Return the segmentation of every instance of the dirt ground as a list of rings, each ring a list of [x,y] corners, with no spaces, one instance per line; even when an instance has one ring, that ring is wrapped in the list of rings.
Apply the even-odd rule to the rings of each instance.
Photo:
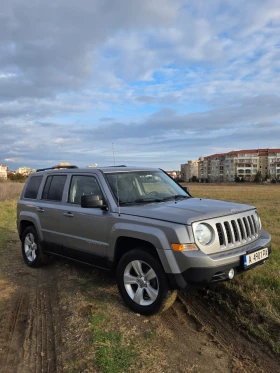
[[[136,372],[171,373],[206,373],[210,372],[225,373],[253,372],[280,373],[280,362],[266,347],[243,335],[236,325],[234,329],[224,316],[214,308],[208,309],[197,292],[188,293],[180,291],[178,299],[170,309],[161,315],[148,318],[133,313],[124,306],[118,293],[114,278],[106,272],[59,259],[47,266],[39,269],[32,269],[26,266],[22,260],[20,244],[16,232],[10,232],[10,241],[0,257],[0,373],[70,373],[103,372],[95,363],[96,347],[91,343],[92,335],[88,319],[96,310],[106,312],[110,315],[109,322],[112,328],[121,332],[132,340],[138,341],[138,356],[130,371]]]

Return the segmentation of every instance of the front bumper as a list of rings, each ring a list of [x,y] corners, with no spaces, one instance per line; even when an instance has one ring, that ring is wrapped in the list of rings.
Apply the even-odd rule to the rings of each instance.
[[[271,251],[271,238],[269,234],[263,231],[263,233],[259,240],[255,241],[253,245],[247,245],[241,248],[237,251],[237,255],[233,255],[229,252],[216,254],[206,257],[201,255],[201,261],[198,256],[197,258],[188,257],[188,267],[179,273],[167,273],[168,280],[171,288],[174,289],[183,289],[189,286],[192,287],[202,287],[208,284],[216,282],[229,280],[228,274],[230,269],[234,269],[234,274],[235,276],[243,272],[245,272],[265,262],[269,257],[256,263],[255,264],[245,268],[243,262],[243,257],[245,254],[260,250],[266,247],[270,257]],[[181,268],[182,266],[182,260],[181,262]],[[191,266],[193,262],[194,266]]]

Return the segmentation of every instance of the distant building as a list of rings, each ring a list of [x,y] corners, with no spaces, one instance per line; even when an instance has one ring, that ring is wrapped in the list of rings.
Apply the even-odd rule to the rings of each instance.
[[[201,182],[208,180],[211,182],[234,182],[236,177],[248,181],[253,181],[257,173],[260,172],[263,179],[273,179],[280,180],[280,149],[252,149],[250,150],[245,150],[233,151],[226,153],[215,154],[202,158],[198,159],[198,178]],[[185,173],[187,178],[188,174],[186,169]],[[186,165],[194,161],[189,161]]]
[[[191,160],[184,164],[181,164],[181,180],[184,181],[190,181],[194,176],[198,178],[198,168],[199,160]]]
[[[178,171],[166,171],[166,173],[174,179],[179,178],[180,176],[180,172]]]
[[[24,166],[19,168],[16,171],[16,173],[18,173],[22,175],[28,175],[33,172],[36,171],[28,167]]]
[[[5,180],[7,180],[7,174],[8,166],[1,164],[0,165],[0,179]]]

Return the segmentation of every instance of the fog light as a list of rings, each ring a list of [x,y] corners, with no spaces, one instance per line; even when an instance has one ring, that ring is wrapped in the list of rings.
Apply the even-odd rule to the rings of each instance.
[[[228,273],[228,277],[230,280],[234,278],[235,274],[235,272],[233,268],[231,269],[230,269]]]

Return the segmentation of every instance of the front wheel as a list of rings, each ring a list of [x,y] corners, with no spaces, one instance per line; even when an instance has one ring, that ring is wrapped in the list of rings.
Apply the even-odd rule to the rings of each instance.
[[[120,293],[125,303],[129,307],[135,312],[142,314],[149,315],[164,311],[172,305],[176,298],[177,291],[170,291],[164,270],[163,269],[160,262],[151,254],[144,249],[146,248],[138,248],[130,251],[123,256],[120,261],[117,268],[117,281]]]

